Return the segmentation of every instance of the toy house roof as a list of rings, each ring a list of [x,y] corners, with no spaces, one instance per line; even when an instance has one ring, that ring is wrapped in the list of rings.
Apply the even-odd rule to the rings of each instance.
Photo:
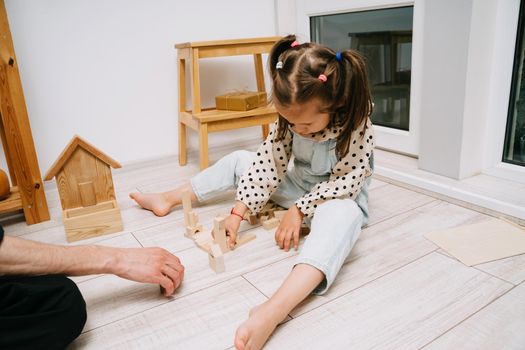
[[[86,141],[77,135],[76,134],[62,152],[58,158],[47,172],[45,176],[45,181],[50,180],[58,174],[62,168],[67,162],[77,148],[80,147],[105,163],[114,168],[121,168],[121,164],[104,153],[97,148]]]

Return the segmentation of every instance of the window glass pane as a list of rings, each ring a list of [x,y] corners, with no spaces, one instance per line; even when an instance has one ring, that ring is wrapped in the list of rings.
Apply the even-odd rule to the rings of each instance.
[[[524,15],[524,3],[522,0],[520,11],[520,16],[518,28],[517,39],[514,63],[513,76],[506,133],[505,138],[505,144],[503,158],[504,162],[512,163],[518,165],[525,166],[525,73],[523,75],[525,54]]]
[[[409,118],[412,42],[413,6],[405,7],[327,15],[311,17],[310,21],[311,35],[312,40],[332,48],[337,51],[353,49],[358,51],[366,57],[373,100],[375,105],[372,120],[375,124],[405,130],[409,130]]]

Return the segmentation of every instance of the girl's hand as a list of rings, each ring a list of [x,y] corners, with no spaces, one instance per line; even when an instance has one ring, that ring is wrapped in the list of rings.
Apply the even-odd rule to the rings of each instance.
[[[275,240],[277,244],[281,249],[285,249],[285,251],[289,251],[291,244],[293,240],[293,245],[296,251],[298,249],[299,241],[300,230],[302,221],[304,214],[294,205],[288,209],[275,233]]]
[[[224,222],[226,234],[228,235],[228,244],[231,250],[232,249],[233,249],[236,243],[237,234],[242,220],[239,216],[234,215],[230,214],[225,220]]]

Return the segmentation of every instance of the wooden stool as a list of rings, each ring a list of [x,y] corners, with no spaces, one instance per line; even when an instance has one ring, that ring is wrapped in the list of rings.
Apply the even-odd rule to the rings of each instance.
[[[279,37],[260,38],[199,42],[191,42],[176,44],[178,59],[179,119],[179,165],[185,165],[187,161],[186,146],[186,130],[187,126],[199,133],[200,168],[203,169],[209,166],[208,153],[208,133],[261,125],[263,138],[267,136],[269,129],[268,124],[275,121],[277,114],[274,107],[269,105],[246,111],[232,111],[201,108],[199,64],[199,59],[204,58],[243,55],[253,55],[257,85],[257,90],[263,92],[265,88],[262,59],[262,53],[268,53]],[[192,111],[186,111],[186,60],[190,61],[192,104]]]

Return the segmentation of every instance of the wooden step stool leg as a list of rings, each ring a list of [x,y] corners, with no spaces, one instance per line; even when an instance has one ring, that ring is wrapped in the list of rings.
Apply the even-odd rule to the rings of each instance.
[[[199,143],[200,165],[200,169],[202,170],[208,167],[209,166],[208,151],[208,127],[207,123],[201,123],[199,126]]]

